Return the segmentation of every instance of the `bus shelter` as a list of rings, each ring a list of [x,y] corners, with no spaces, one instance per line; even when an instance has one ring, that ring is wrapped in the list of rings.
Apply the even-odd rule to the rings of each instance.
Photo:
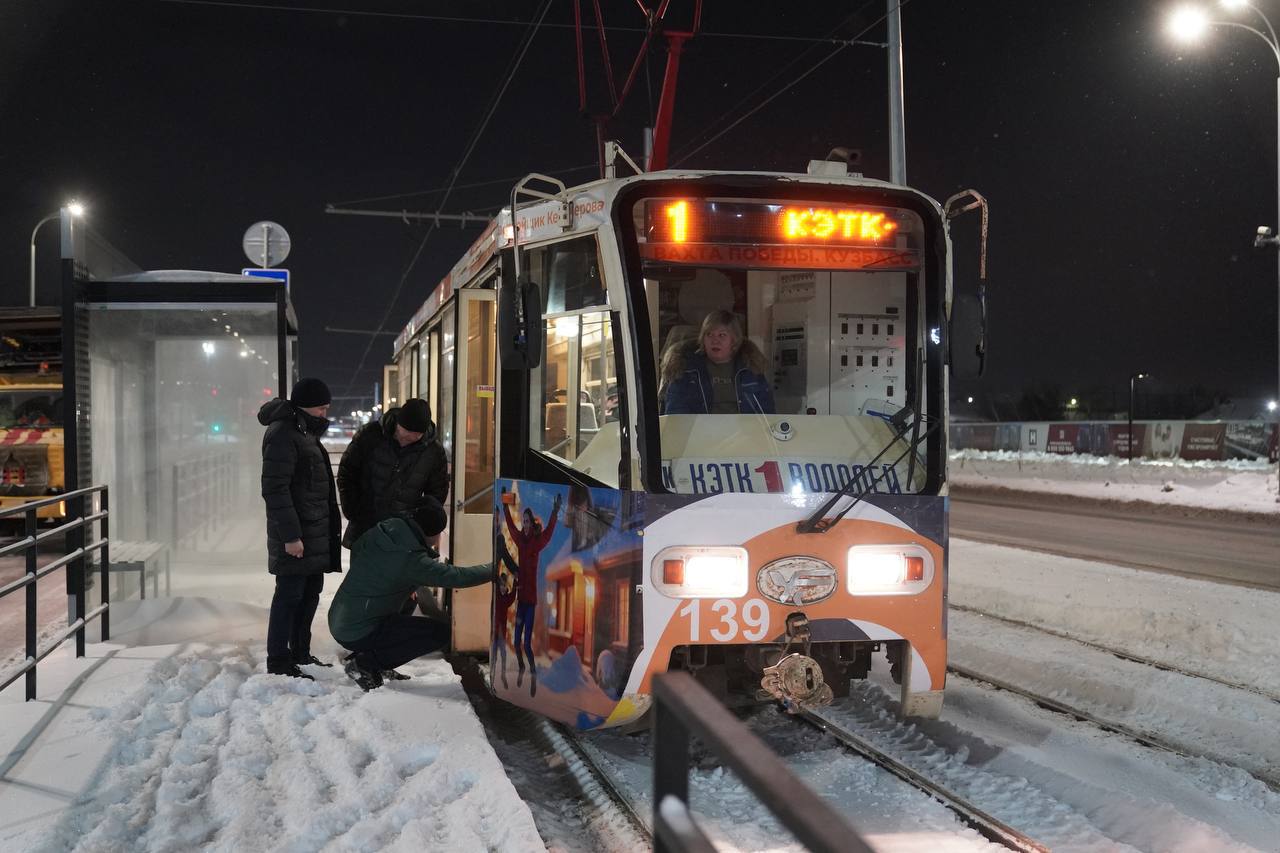
[[[109,487],[112,550],[111,600],[157,596],[219,598],[257,604],[268,604],[272,588],[265,567],[265,519],[260,496],[260,445],[263,429],[255,417],[264,401],[287,394],[296,364],[297,323],[285,282],[222,273],[179,270],[143,271],[91,231],[67,217],[62,226],[62,306],[66,489],[102,483]]]

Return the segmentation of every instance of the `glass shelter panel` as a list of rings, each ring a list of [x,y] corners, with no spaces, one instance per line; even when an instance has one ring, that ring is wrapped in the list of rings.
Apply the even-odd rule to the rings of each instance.
[[[277,396],[278,384],[276,306],[91,305],[89,308],[89,439],[93,482],[110,486],[112,540],[136,544],[138,554],[156,547],[153,570],[166,575],[159,583],[175,596],[206,596],[269,605],[273,585],[266,568],[265,512],[260,489],[262,425],[258,421],[259,408]],[[138,573],[122,572],[112,576],[112,598],[138,594]],[[113,545],[113,556],[126,553]]]

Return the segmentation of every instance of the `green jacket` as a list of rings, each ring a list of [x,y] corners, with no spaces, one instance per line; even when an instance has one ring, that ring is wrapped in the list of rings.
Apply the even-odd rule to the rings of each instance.
[[[409,594],[420,586],[447,587],[472,587],[492,580],[492,564],[462,567],[439,562],[437,553],[423,543],[420,529],[411,521],[396,517],[382,521],[358,538],[352,551],[349,570],[335,595],[328,613],[329,628],[335,640],[341,643],[357,641],[367,636],[388,616],[398,613]]]

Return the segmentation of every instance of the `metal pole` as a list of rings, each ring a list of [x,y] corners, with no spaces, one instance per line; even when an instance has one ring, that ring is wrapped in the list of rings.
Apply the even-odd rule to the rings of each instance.
[[[1278,216],[1280,216],[1280,74],[1277,78],[1277,190]],[[1278,273],[1277,284],[1277,351],[1278,357],[1277,390],[1280,391],[1280,250],[1277,254]],[[1277,470],[1277,491],[1276,502],[1280,504],[1280,453],[1278,453]],[[1276,398],[1278,407],[1276,411],[1277,419],[1277,441],[1280,442],[1280,392]],[[1277,231],[1280,232],[1280,218],[1277,222]]]
[[[39,221],[33,230],[30,245],[29,302],[30,307],[35,307],[36,303],[36,235],[40,228],[45,224],[60,216],[60,211],[49,215]]]
[[[100,551],[99,561],[101,590],[101,603],[104,607],[101,616],[101,642],[108,642],[110,637],[109,584],[110,560],[110,542],[109,490],[105,487],[100,493],[100,501],[99,508],[103,516],[100,522],[100,536],[106,543]]]
[[[905,165],[905,138],[903,70],[901,20],[901,0],[887,0],[888,46],[888,87],[891,173],[891,182],[901,185],[906,184]]]
[[[1136,376],[1131,375],[1130,382],[1128,413],[1127,454],[1128,461],[1131,462],[1133,458],[1133,446],[1134,442],[1133,429],[1133,416]]]
[[[38,598],[35,577],[38,567],[38,543],[34,540],[38,532],[36,509],[28,509],[25,514],[25,536],[32,541],[26,548],[26,572],[31,581],[26,588],[26,615],[25,636],[27,657],[34,662],[38,654],[38,639],[37,635],[38,617]],[[25,676],[25,696],[27,701],[35,700],[37,689],[37,677],[36,668],[33,664]]]

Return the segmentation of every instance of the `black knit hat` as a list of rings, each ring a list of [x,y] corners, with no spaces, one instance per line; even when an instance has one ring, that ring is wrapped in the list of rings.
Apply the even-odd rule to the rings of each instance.
[[[424,399],[414,398],[405,402],[396,417],[396,422],[406,430],[417,433],[426,433],[432,425],[429,406]]]
[[[309,377],[300,380],[296,383],[289,398],[291,403],[300,408],[308,408],[327,405],[331,403],[331,394],[327,385],[320,379]]]
[[[412,514],[412,518],[418,525],[426,536],[431,537],[436,535],[443,531],[447,523],[447,515],[440,502],[433,497],[427,495],[415,508]]]

